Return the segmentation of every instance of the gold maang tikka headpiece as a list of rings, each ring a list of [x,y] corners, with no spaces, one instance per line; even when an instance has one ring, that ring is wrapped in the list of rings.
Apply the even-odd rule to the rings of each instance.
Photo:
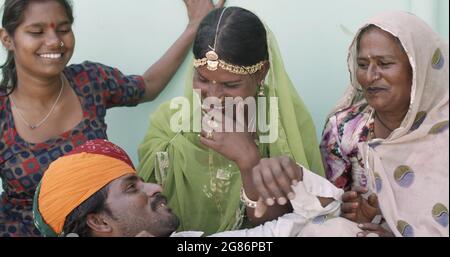
[[[199,59],[194,59],[194,67],[197,68],[202,66],[207,65],[207,69],[211,71],[216,71],[219,67],[229,72],[236,74],[242,75],[253,74],[261,70],[264,65],[268,61],[262,61],[254,65],[250,66],[241,66],[230,64],[220,59],[218,55],[215,50],[216,48],[217,38],[219,30],[220,25],[224,14],[227,8],[224,8],[221,14],[217,25],[214,42],[214,47],[208,46],[211,49],[205,54],[205,58]]]

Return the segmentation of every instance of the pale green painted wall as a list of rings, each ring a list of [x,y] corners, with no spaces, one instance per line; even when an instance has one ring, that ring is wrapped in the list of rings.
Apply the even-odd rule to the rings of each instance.
[[[228,0],[228,5],[238,5],[254,11],[269,25],[277,37],[284,59],[286,67],[300,94],[314,118],[318,134],[320,134],[326,114],[341,95],[348,82],[348,72],[346,66],[347,48],[352,38],[352,34],[366,18],[383,10],[398,9],[416,13],[428,22],[448,40],[448,0],[442,0],[311,0]],[[184,29],[187,19],[183,2],[178,0],[74,0],[76,21],[74,26],[77,42],[76,52],[71,62],[78,63],[87,60],[96,61],[120,68],[124,73],[140,74],[151,64],[159,58]],[[117,108],[109,111],[107,116],[109,140],[123,146],[137,165],[137,148],[147,129],[149,115],[164,101],[182,94],[185,69],[189,63],[185,63],[165,92],[154,102],[134,108]],[[2,50],[0,59],[3,63],[5,54]]]

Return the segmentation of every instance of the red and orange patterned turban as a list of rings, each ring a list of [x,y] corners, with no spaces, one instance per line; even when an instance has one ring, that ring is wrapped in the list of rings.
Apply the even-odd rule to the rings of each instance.
[[[63,229],[66,218],[71,212],[94,194],[116,179],[128,174],[136,174],[135,169],[128,155],[119,147],[105,140],[89,141],[75,149],[67,155],[59,158],[51,164],[42,179],[35,196],[33,211],[36,225],[44,236],[53,236],[64,235]]]

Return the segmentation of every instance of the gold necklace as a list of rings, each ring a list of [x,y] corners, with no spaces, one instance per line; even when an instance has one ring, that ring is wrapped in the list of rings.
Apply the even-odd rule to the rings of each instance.
[[[43,125],[53,112],[55,108],[61,97],[63,90],[64,86],[64,82],[63,75],[61,75],[61,88],[57,98],[50,110],[44,117],[43,119],[34,125],[33,125],[26,121],[23,114],[20,110],[21,109],[17,108],[15,103],[11,94],[9,97],[12,104],[12,108],[13,108],[16,110],[19,117],[31,130],[34,130],[38,128]]]

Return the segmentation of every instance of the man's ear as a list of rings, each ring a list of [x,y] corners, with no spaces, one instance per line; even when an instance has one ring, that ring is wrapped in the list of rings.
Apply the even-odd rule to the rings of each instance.
[[[12,38],[9,34],[4,28],[0,28],[0,39],[3,45],[8,51],[12,51],[14,50],[14,46]]]
[[[86,221],[87,224],[92,231],[93,233],[91,234],[111,234],[113,231],[110,221],[104,214],[100,213],[98,214],[88,214]]]

